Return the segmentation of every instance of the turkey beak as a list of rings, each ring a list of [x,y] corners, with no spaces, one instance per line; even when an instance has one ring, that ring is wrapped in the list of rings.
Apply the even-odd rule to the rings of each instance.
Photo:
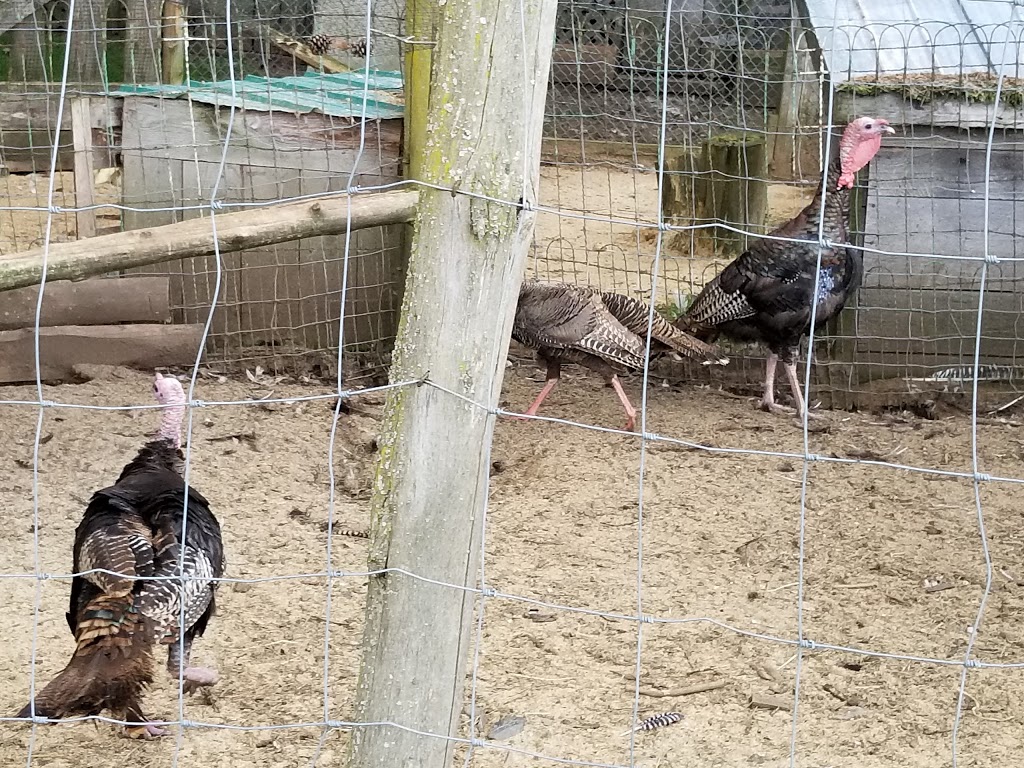
[[[890,125],[886,124],[886,125],[882,126],[882,130],[887,133],[891,134],[895,134],[896,133],[894,129]]]

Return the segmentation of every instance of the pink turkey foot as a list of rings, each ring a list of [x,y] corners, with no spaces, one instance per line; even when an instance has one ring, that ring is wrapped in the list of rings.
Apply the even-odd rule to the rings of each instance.
[[[130,725],[124,727],[124,737],[132,739],[150,740],[170,735],[170,731],[163,727],[150,723]]]
[[[199,687],[207,687],[215,685],[219,679],[219,675],[217,671],[211,668],[197,667],[186,667],[182,673],[183,683],[183,691],[188,694],[193,694]]]

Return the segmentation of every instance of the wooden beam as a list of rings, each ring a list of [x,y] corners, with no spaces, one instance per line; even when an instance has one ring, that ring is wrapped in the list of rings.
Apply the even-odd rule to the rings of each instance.
[[[316,54],[302,41],[265,23],[257,23],[247,22],[242,26],[251,26],[258,29],[275,47],[322,72],[333,74],[353,71],[352,69],[332,56]]]
[[[861,95],[840,89],[835,95],[834,111],[837,123],[845,122],[856,115],[865,114],[885,115],[894,126],[954,127],[962,130],[970,128],[986,128],[995,121],[997,131],[1024,131],[1024,108],[1000,103],[998,110],[993,103],[956,101],[945,99],[922,102],[900,93],[881,93],[870,95]]]
[[[78,325],[104,325],[120,323],[162,323],[171,321],[169,301],[169,278],[165,276],[145,277],[131,277],[104,279],[99,278],[76,282],[47,282],[44,293],[41,317],[41,326]],[[33,286],[6,292],[0,305],[0,330],[7,330],[34,327],[39,288]]]
[[[194,364],[204,328],[203,324],[185,325],[138,324],[102,326],[64,326],[40,329],[41,378],[46,381],[74,379],[73,367],[82,363],[126,366],[143,369]],[[35,381],[34,339],[35,328],[0,332],[0,384]]]
[[[76,209],[93,205],[95,201],[94,186],[94,166],[92,132],[90,124],[90,98],[84,97],[71,100],[70,106],[72,119],[72,137],[74,152],[74,188]],[[96,213],[94,209],[76,211],[77,238],[90,238],[96,235]]]
[[[186,77],[186,24],[184,6],[182,0],[165,0],[162,13],[161,56],[162,82],[166,84],[181,84],[185,82]]]
[[[490,470],[488,452],[503,375],[517,297],[533,236],[535,214],[514,205],[522,198],[531,206],[538,201],[541,137],[557,0],[449,0],[438,6],[437,45],[434,49],[423,179],[434,186],[421,190],[400,325],[392,360],[391,381],[428,378],[447,392],[428,384],[389,390],[380,433],[380,449],[371,507],[370,569],[397,568],[435,581],[429,583],[393,572],[370,578],[360,671],[353,718],[357,722],[392,721],[410,730],[381,725],[353,730],[347,768],[406,766],[441,768],[451,765],[458,745],[441,737],[458,733],[463,705],[463,687],[476,595],[461,588],[478,586],[480,532]],[[495,203],[446,190],[455,189],[513,203]]]
[[[222,254],[310,237],[343,234],[350,220],[352,230],[410,221],[415,212],[418,198],[417,191],[402,191],[316,198],[296,203],[217,214],[217,243]],[[216,252],[210,219],[205,217],[160,226],[117,233],[74,242],[50,244],[47,262],[47,280],[75,280],[119,270],[167,261],[211,255]],[[40,248],[0,258],[0,292],[38,284],[41,279],[45,251]]]

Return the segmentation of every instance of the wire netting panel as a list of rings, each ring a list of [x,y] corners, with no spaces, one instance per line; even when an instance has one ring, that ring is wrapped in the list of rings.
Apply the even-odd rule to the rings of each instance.
[[[514,422],[542,387],[528,350],[517,344],[485,382],[502,399],[480,403],[462,393],[471,366],[442,382],[429,364],[406,381],[387,374],[406,280],[406,225],[392,225],[136,267],[105,278],[110,293],[86,319],[67,320],[79,285],[55,280],[0,294],[0,504],[9,523],[0,539],[0,595],[8,631],[0,659],[0,765],[343,766],[354,735],[384,729],[451,744],[462,768],[521,766],[649,767],[681,762],[727,766],[1011,766],[1024,748],[1021,497],[1019,326],[1024,167],[1019,2],[956,4],[999,16],[983,24],[838,20],[867,4],[800,4],[685,2],[673,4],[562,3],[556,26],[538,200],[495,198],[458,184],[437,192],[537,216],[528,273],[638,296],[674,320],[732,257],[807,205],[844,125],[856,113],[888,118],[896,129],[854,184],[847,246],[864,253],[864,281],[846,313],[812,335],[796,369],[818,419],[762,413],[753,402],[764,373],[763,349],[726,343],[731,365],[710,371],[665,361],[619,377],[620,402],[595,370],[569,365],[538,416]],[[55,269],[64,243],[115,230],[137,231],[197,219],[215,229],[236,212],[271,212],[292,201],[428,187],[403,178],[399,56],[434,39],[404,40],[400,7],[381,3],[188,3],[183,39],[140,1],[108,14],[106,58],[80,62],[53,29],[101,30],[70,0],[0,33],[0,71],[9,79],[0,116],[0,264],[34,250]],[[123,712],[43,729],[53,718],[12,716],[68,662],[74,643],[66,621],[76,527],[94,489],[110,486],[161,418],[148,400],[153,366],[182,378],[187,394],[184,479],[206,495],[222,524],[229,559],[212,622],[195,647],[195,662],[221,669],[217,684],[189,697],[159,651],[145,711],[171,728],[171,738],[127,746],[116,738]],[[452,733],[355,718],[368,583],[378,579],[472,597],[464,667],[440,691],[409,685],[430,709],[445,691],[466,691]],[[480,474],[475,502],[453,493],[414,502],[480,522],[476,543],[423,553],[421,571],[392,567],[372,502],[387,490],[401,416],[417,392],[490,420],[477,456],[458,472]],[[120,29],[180,51],[193,83],[181,92],[157,88],[156,75],[113,76]],[[356,74],[316,75],[271,41],[278,31],[305,45],[321,35],[373,41]],[[430,435],[418,470],[452,473],[444,460],[463,435]],[[463,583],[435,580],[429,568],[446,558],[472,560]],[[113,287],[143,277],[164,293],[150,306]],[[415,652],[427,659],[444,627],[427,617]],[[30,66],[11,33],[50,45]],[[638,405],[637,432],[618,429],[625,399]],[[481,41],[519,33],[481,20]],[[109,26],[144,11],[150,26]],[[354,107],[332,111],[329,96],[345,96]],[[120,299],[144,320],[116,317]],[[525,31],[529,4],[511,10]],[[404,332],[423,334],[409,312]],[[499,62],[518,77],[522,61]],[[83,355],[121,364],[81,364]]]

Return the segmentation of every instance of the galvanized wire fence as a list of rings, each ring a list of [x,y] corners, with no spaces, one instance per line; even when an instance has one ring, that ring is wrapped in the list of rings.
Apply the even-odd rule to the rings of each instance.
[[[1006,79],[1019,58],[1022,22],[1010,3],[993,3],[1009,20],[1016,45],[992,45],[995,72],[986,124],[972,127],[972,149],[963,164],[982,167],[979,175],[966,175],[967,185],[982,207],[979,215],[958,199],[959,227],[948,232],[956,240],[929,239],[930,244],[957,242],[956,248],[919,247],[920,213],[909,202],[925,198],[917,184],[923,152],[912,156],[912,161],[887,166],[885,154],[878,157],[867,188],[866,218],[859,226],[866,255],[912,265],[960,265],[968,275],[956,274],[958,294],[976,293],[975,303],[961,307],[954,349],[942,362],[961,360],[966,364],[969,419],[951,457],[922,447],[911,462],[899,460],[900,454],[853,453],[842,436],[814,436],[805,419],[797,442],[774,436],[767,443],[757,438],[757,430],[773,429],[746,416],[743,429],[727,439],[694,435],[695,427],[684,420],[670,421],[657,412],[667,404],[651,394],[649,369],[642,372],[641,434],[634,435],[624,451],[614,444],[615,464],[624,471],[601,486],[609,494],[622,490],[624,475],[638,491],[629,493],[629,519],[613,523],[635,531],[629,550],[603,530],[593,547],[567,555],[577,530],[547,529],[553,540],[530,541],[538,532],[506,522],[527,513],[525,499],[542,506],[551,499],[524,496],[522,488],[506,487],[504,499],[481,510],[492,533],[480,546],[489,574],[468,590],[478,598],[479,622],[470,677],[471,705],[460,734],[427,734],[429,738],[451,739],[464,747],[466,765],[490,765],[513,760],[537,760],[556,765],[632,766],[664,758],[667,749],[634,733],[620,734],[635,716],[651,711],[645,683],[667,673],[675,679],[707,670],[700,659],[680,661],[696,650],[736,676],[745,664],[758,662],[775,690],[772,696],[748,695],[749,684],[734,683],[713,705],[687,706],[689,724],[671,742],[673,755],[706,755],[713,750],[722,764],[737,765],[763,761],[798,764],[880,766],[924,756],[936,763],[985,764],[1012,758],[1024,734],[1013,695],[999,694],[1000,686],[1014,686],[1024,662],[1012,617],[1019,614],[1019,538],[1013,539],[1021,478],[999,435],[992,440],[983,432],[985,413],[979,406],[979,371],[993,340],[986,335],[992,294],[1002,271],[1012,272],[1023,258],[1015,249],[1014,198],[999,200],[1001,138],[1009,136],[1007,153],[1018,158],[1021,150],[1010,128],[995,128],[999,105],[1013,102],[1014,84]],[[244,575],[223,579],[231,612],[246,614],[244,622],[230,626],[253,633],[245,638],[220,636],[215,624],[205,642],[223,659],[242,658],[232,671],[236,682],[224,685],[214,702],[188,702],[178,691],[168,722],[182,726],[171,748],[146,755],[152,764],[214,766],[233,759],[248,759],[255,748],[288,765],[305,758],[313,764],[335,764],[341,736],[360,728],[409,728],[405,723],[353,723],[345,710],[355,682],[346,671],[356,656],[347,636],[359,630],[359,584],[365,579],[385,572],[397,578],[425,579],[424,575],[393,570],[369,572],[346,555],[330,535],[346,514],[365,514],[365,505],[340,498],[338,476],[356,456],[344,439],[354,425],[343,421],[338,406],[332,409],[329,428],[309,418],[309,409],[321,401],[368,399],[386,390],[419,385],[433,387],[441,397],[459,397],[424,373],[425,380],[393,382],[375,390],[350,391],[342,360],[334,362],[334,387],[260,397],[224,382],[229,397],[219,397],[213,381],[203,377],[200,364],[215,335],[220,314],[240,307],[230,285],[250,265],[219,253],[199,271],[209,287],[209,300],[190,305],[203,329],[189,381],[188,472],[209,472],[230,486],[222,490],[202,488],[212,498],[235,545],[251,560],[241,562]],[[657,172],[640,168],[638,141],[631,145],[631,156],[599,165],[590,154],[546,169],[547,197],[540,209],[537,267],[544,275],[641,293],[664,306],[673,301],[678,309],[721,260],[720,254],[698,255],[696,238],[707,225],[666,220],[664,193],[671,179],[665,161],[672,138],[669,117],[669,48],[661,48],[660,124],[653,155],[660,162]],[[38,365],[42,348],[41,315],[47,292],[43,284],[33,324],[37,379],[32,387],[7,392],[0,405],[17,425],[23,465],[31,478],[16,478],[2,492],[17,524],[5,544],[13,555],[4,562],[29,564],[6,568],[0,583],[26,615],[15,618],[22,641],[8,677],[19,680],[18,698],[27,690],[38,690],[43,660],[52,672],[63,660],[50,644],[65,634],[54,591],[66,588],[70,527],[48,507],[50,503],[71,515],[62,476],[70,472],[96,486],[108,480],[90,477],[90,462],[69,466],[68,448],[88,449],[109,474],[126,458],[103,440],[90,437],[92,430],[120,431],[120,414],[138,407],[128,389],[119,391],[116,399],[99,386],[80,399],[72,388],[45,386]],[[224,108],[226,122],[220,144],[208,141],[205,148],[221,152],[208,161],[212,171],[191,197],[170,197],[169,204],[120,206],[131,213],[183,216],[203,211],[214,228],[221,210],[253,202],[281,202],[304,194],[303,187],[243,201],[231,199],[230,154],[238,135],[231,129],[245,121],[244,111],[234,102]],[[323,472],[324,486],[312,504],[325,517],[327,542],[290,530],[262,538],[258,526],[261,503],[295,492]],[[336,288],[340,295],[336,306],[321,313],[305,304],[306,293],[297,294],[295,316],[285,312],[273,325],[297,329],[309,324],[302,314],[337,325],[334,337],[312,343],[345,347],[350,309],[348,295],[359,278],[356,238],[346,235],[340,243],[340,285],[311,292],[318,300]],[[348,168],[323,170],[344,175],[338,189],[363,194],[402,183],[359,178],[362,172],[380,173],[365,105],[352,125],[358,136]],[[586,442],[596,436],[620,440],[618,431],[584,420],[548,418],[530,434],[540,447],[529,460],[539,464],[565,435],[605,451],[608,444]],[[59,187],[59,146],[52,144],[49,174],[37,181],[45,185],[43,205],[27,206],[40,223],[43,248],[57,241],[59,220],[66,215]],[[485,706],[523,711],[532,705],[543,709],[526,711],[527,727],[520,742],[490,738],[475,716]],[[534,672],[523,688],[492,686],[495,679],[514,678],[523,667],[505,669],[503,654],[512,655],[516,641],[525,643],[560,673],[557,678]],[[31,723],[29,738],[0,747],[32,768],[67,742],[41,728],[42,721]],[[917,571],[911,550],[922,549],[936,555],[936,569],[969,548],[975,555],[964,583]],[[752,530],[751,541],[717,539],[715,528],[727,526],[729,515],[738,514],[741,501],[747,502],[766,528]],[[684,549],[696,559],[707,539],[722,549],[714,557],[730,558],[728,567],[754,575],[756,586],[737,585],[712,558],[693,570],[677,552]],[[576,582],[599,581],[595,573],[609,563],[626,573],[631,589],[613,592],[601,583],[583,598],[572,589]],[[883,221],[870,196],[888,188],[902,188],[889,199],[904,200],[903,228]],[[279,444],[261,439],[249,422],[280,407]],[[749,548],[768,536],[767,548],[782,548],[782,539],[792,546],[783,563],[768,560],[751,565]],[[874,564],[859,560],[845,569],[828,570],[823,563],[833,552],[853,553],[869,549],[878,559]],[[929,596],[967,584],[960,598],[927,607],[910,587],[920,581]],[[690,502],[697,489],[679,483],[670,466],[698,457],[683,473],[690,486],[711,485],[718,495]],[[850,671],[874,676],[873,698],[850,696]],[[769,469],[793,477],[789,495],[767,493],[763,487]],[[526,545],[515,555],[535,558],[521,575],[509,569],[504,549],[522,539]],[[215,455],[207,443],[225,440],[260,446],[258,451],[233,459],[238,449]],[[601,497],[585,505],[591,529],[598,515],[623,514]],[[103,730],[81,749],[102,761],[112,750]],[[821,124],[837,125],[835,94],[819,103]],[[743,712],[747,731],[729,733],[743,748],[727,748],[722,733]],[[628,688],[628,697],[607,695],[606,678],[591,673],[597,667]],[[571,476],[572,452],[538,472]],[[917,343],[924,331],[911,326],[903,337],[875,331],[870,337]],[[922,610],[941,615],[941,633],[907,618],[922,616]],[[502,634],[506,616],[521,615],[531,624],[514,634]],[[942,516],[943,525],[917,526],[921,504],[931,504],[929,515]],[[298,525],[309,510],[286,510],[274,526]],[[757,708],[780,709],[790,712],[781,724],[756,715]],[[554,506],[540,507],[554,517],[574,500],[571,486]],[[237,693],[257,669],[262,680],[248,685],[255,704],[240,701]],[[783,664],[764,665],[764,657],[777,647],[792,652]],[[511,415],[516,409],[472,403],[497,418]],[[62,421],[80,423],[86,435],[60,434]],[[269,711],[267,687],[278,697],[291,696],[280,709]],[[912,738],[896,738],[878,722],[895,723],[895,732],[916,730]],[[286,260],[278,249],[267,258],[274,271],[284,268]],[[824,601],[840,616],[833,625],[814,602]],[[861,302],[856,317],[868,317],[884,306]],[[679,235],[691,251],[674,256],[670,241]],[[948,490],[938,499],[920,492],[933,482]],[[841,724],[848,719],[870,724],[852,734]],[[1005,164],[1013,188],[1021,165],[1012,161]],[[63,79],[56,120],[59,125],[68,89]],[[946,304],[926,307],[936,319],[950,313]],[[698,138],[711,134],[705,120],[695,120]],[[900,680],[909,680],[918,697],[899,692]],[[316,468],[303,464],[302,457],[327,456]],[[765,609],[747,611],[744,603],[767,599]],[[662,13],[661,22],[667,31],[674,25],[673,13]],[[932,187],[932,206],[946,192],[936,183]],[[890,665],[890,676],[871,672],[871,665]],[[569,486],[595,482],[596,469]],[[617,201],[623,187],[634,199],[628,206]],[[1018,309],[996,305],[994,310],[1014,318]],[[81,727],[66,730],[63,739],[80,739]],[[259,377],[258,386],[274,389],[281,383]],[[964,239],[965,224],[980,236],[977,241]],[[1009,218],[999,218],[999,203],[1008,201]],[[20,212],[18,205],[0,206],[4,216]],[[667,528],[664,521],[682,517],[684,526]],[[932,208],[939,222],[948,222],[949,213]],[[664,688],[655,688],[654,698],[673,698]],[[26,728],[4,717],[3,729]],[[935,709],[918,712],[923,695]],[[832,731],[841,731],[846,742],[833,744]],[[156,187],[156,195],[169,195],[175,186]],[[875,517],[888,519],[893,528],[877,527]],[[283,555],[266,557],[268,545],[279,548]],[[205,103],[187,100],[195,116]],[[705,406],[697,404],[688,414],[696,420]],[[897,423],[882,428],[886,436],[897,433]],[[534,702],[542,691],[551,694],[543,705]],[[832,510],[841,509],[848,519],[836,521]],[[723,594],[729,596],[729,612],[724,620]],[[773,740],[761,739],[761,730],[776,732]],[[606,711],[599,706],[609,700],[619,708]],[[900,586],[878,586],[887,576]],[[829,733],[828,739],[816,739],[809,731]],[[728,126],[749,129],[751,124],[733,121]],[[368,73],[363,89],[365,103],[370,89]],[[892,274],[915,275],[911,266]],[[786,730],[785,744],[780,746],[778,729]],[[256,589],[259,599],[245,599],[248,591]],[[292,688],[293,678],[304,678],[302,687]],[[574,719],[574,710],[585,710],[587,717]],[[824,155],[835,138],[824,138]],[[855,602],[861,613],[844,612]],[[919,495],[899,495],[912,486]],[[491,200],[516,207],[516,200]],[[667,491],[661,486],[664,477],[672,480]],[[64,55],[63,72],[69,69],[69,55]],[[589,416],[589,404],[575,404]],[[587,142],[580,143],[580,155],[588,152]],[[587,649],[581,662],[574,650]],[[447,588],[467,590],[464,585],[447,584]],[[811,363],[803,372],[811,383]],[[130,453],[131,433],[123,448]],[[866,590],[867,598],[849,597]],[[895,282],[882,288],[901,290]],[[505,589],[503,578],[517,586]],[[491,633],[508,644],[494,643]],[[250,502],[264,485],[262,497]],[[877,610],[881,601],[891,610]],[[597,178],[586,173],[597,167]],[[539,481],[524,474],[524,482]]]

